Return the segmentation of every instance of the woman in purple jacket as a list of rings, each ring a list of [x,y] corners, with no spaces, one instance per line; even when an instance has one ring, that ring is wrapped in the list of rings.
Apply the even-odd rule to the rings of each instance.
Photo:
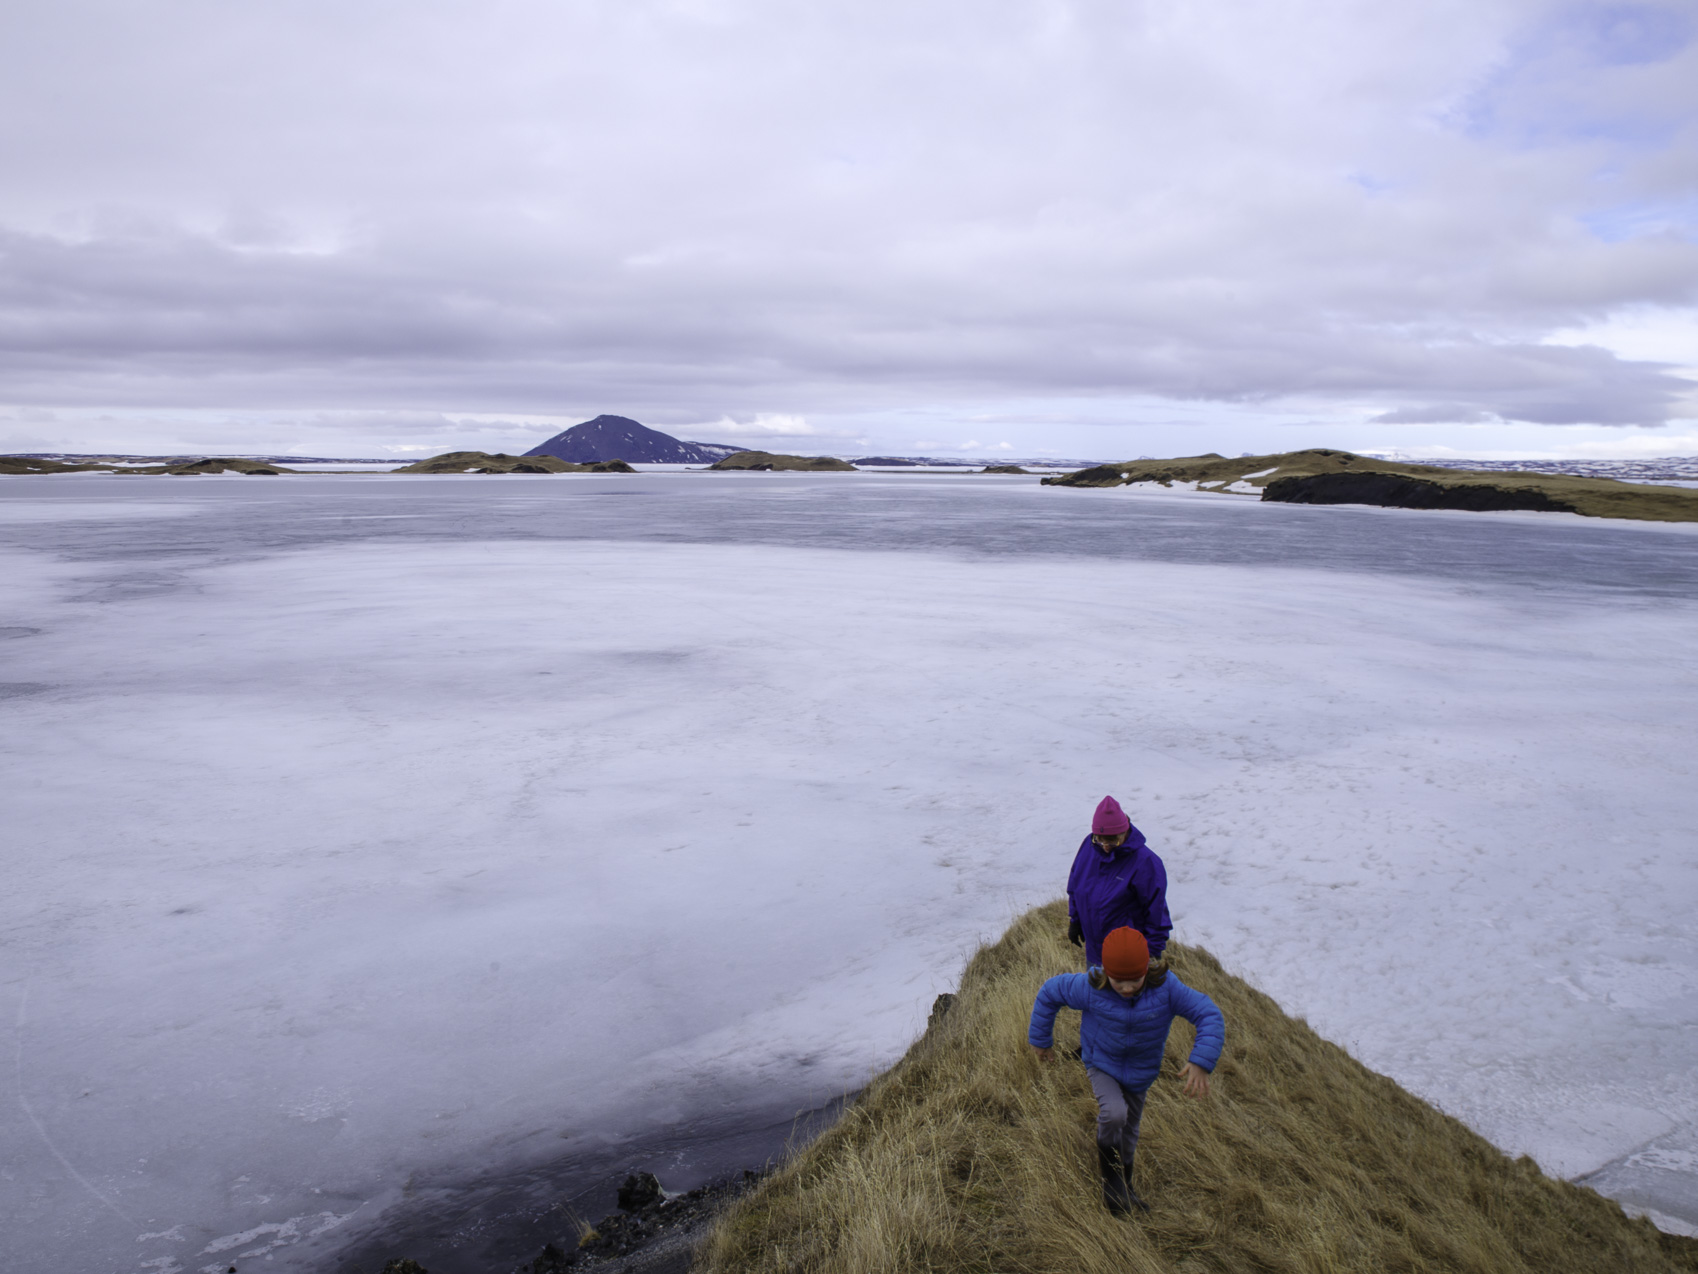
[[[1080,844],[1068,880],[1070,942],[1084,946],[1087,966],[1100,965],[1103,938],[1117,927],[1128,926],[1143,933],[1152,960],[1161,960],[1172,926],[1166,902],[1165,866],[1112,796],[1106,796],[1095,810],[1091,834]]]

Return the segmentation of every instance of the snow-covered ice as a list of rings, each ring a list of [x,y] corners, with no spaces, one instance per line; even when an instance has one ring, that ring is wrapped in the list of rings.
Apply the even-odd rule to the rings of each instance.
[[[15,1093],[0,1117],[0,1252],[9,1271],[222,1269],[236,1256],[304,1269],[409,1193],[482,1168],[547,1161],[711,1112],[825,1101],[899,1055],[973,947],[1026,907],[1058,894],[1092,806],[1112,791],[1167,860],[1176,925],[1371,1065],[1556,1173],[1582,1175],[1670,1225],[1698,1223],[1698,955],[1697,752],[1698,540],[1689,529],[1599,524],[1565,516],[1440,514],[1267,505],[1228,497],[1060,490],[952,476],[655,474],[632,478],[305,477],[258,484],[35,478],[0,483],[0,739],[9,775],[1,974]]]

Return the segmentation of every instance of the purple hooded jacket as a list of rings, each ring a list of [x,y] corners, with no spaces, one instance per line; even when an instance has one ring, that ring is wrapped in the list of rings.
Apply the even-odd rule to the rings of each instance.
[[[1129,926],[1145,934],[1152,960],[1160,957],[1173,926],[1166,903],[1166,873],[1161,859],[1147,847],[1145,836],[1132,825],[1122,846],[1106,856],[1087,836],[1078,850],[1068,879],[1069,917],[1081,924],[1088,965],[1100,965],[1102,942],[1108,933],[1119,926]]]

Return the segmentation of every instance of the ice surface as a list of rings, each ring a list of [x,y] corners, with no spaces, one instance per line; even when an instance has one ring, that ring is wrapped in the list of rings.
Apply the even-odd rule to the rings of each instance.
[[[1698,983],[1694,664],[1698,540],[1680,528],[1615,527],[1563,517],[1294,508],[1219,497],[1073,491],[922,477],[664,474],[612,479],[305,477],[267,486],[30,478],[0,484],[2,632],[0,738],[9,775],[3,991],[15,1093],[0,1119],[0,1252],[9,1271],[203,1270],[266,1256],[268,1269],[307,1268],[397,1200],[486,1166],[532,1163],[763,1103],[818,1104],[899,1055],[973,947],[1027,906],[1058,894],[1091,807],[1113,791],[1167,861],[1178,937],[1206,945],[1322,1032],[1512,1150],[1683,1224],[1695,1221]]]

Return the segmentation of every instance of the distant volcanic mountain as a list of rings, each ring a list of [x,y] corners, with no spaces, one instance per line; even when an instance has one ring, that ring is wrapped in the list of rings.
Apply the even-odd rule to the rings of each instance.
[[[742,449],[727,445],[682,441],[625,417],[604,414],[563,431],[524,454],[528,456],[551,456],[568,462],[581,464],[617,460],[633,463],[696,463],[709,464]]]

